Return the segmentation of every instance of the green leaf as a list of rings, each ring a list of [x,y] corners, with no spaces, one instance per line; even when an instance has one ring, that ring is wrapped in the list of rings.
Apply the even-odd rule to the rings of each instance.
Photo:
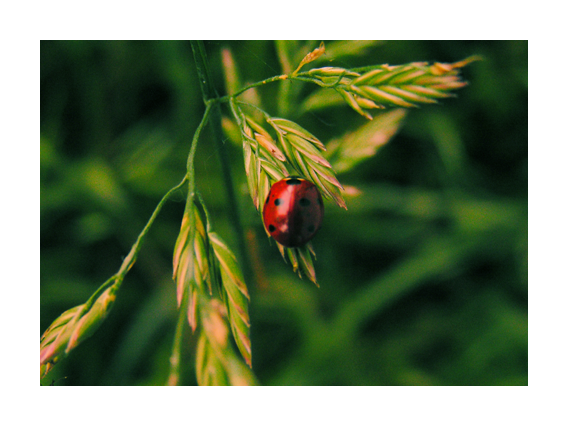
[[[402,124],[403,120],[406,115],[407,111],[403,109],[393,109],[376,115],[373,120],[367,123],[356,130],[330,142],[329,147],[330,155],[329,159],[337,173],[343,173],[348,171],[361,162],[371,157],[394,136]]]
[[[238,69],[232,53],[231,49],[227,47],[223,47],[221,51],[222,64],[223,66],[225,81],[225,86],[228,94],[234,93],[238,91],[242,85],[240,79]]]
[[[292,71],[292,62],[295,62],[294,54],[298,52],[299,48],[299,42],[295,40],[276,40],[275,42],[276,52],[278,56],[282,70],[284,74],[290,74]]]
[[[326,88],[322,88],[314,91],[308,97],[303,100],[301,108],[301,112],[310,111],[314,111],[343,105],[344,101],[343,97],[340,95],[339,91],[329,90]]]
[[[335,41],[331,42],[326,45],[326,58],[330,57],[330,60],[336,60],[341,58],[366,55],[370,49],[372,49],[383,42],[376,40],[349,40],[347,41]]]

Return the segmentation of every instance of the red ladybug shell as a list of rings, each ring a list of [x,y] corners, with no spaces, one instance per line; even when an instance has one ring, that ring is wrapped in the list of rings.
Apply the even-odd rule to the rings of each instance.
[[[321,195],[314,184],[304,179],[297,177],[288,177],[273,184],[265,202],[263,210],[263,222],[269,234],[279,243],[287,247],[296,247],[304,245],[313,238],[321,226],[323,218],[324,208]]]

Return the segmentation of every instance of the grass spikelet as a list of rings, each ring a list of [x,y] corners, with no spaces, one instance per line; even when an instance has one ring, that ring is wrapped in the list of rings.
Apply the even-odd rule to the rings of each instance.
[[[199,385],[256,385],[257,381],[252,372],[237,355],[229,341],[229,329],[227,325],[227,313],[226,306],[219,300],[215,298],[204,298],[199,302],[202,307],[201,321],[204,325],[199,337],[196,358],[196,377]]]
[[[187,311],[188,321],[193,331],[197,329],[197,319],[202,317],[202,303],[207,295],[214,297],[221,297],[225,302],[225,309],[228,313],[228,317],[234,339],[241,353],[247,364],[251,365],[251,347],[249,333],[250,322],[248,311],[248,291],[239,265],[233,253],[224,241],[211,229],[206,208],[198,195],[187,207],[182,222],[182,227],[174,252],[174,278],[177,288],[178,300],[183,300],[183,295],[187,294],[189,298]]]
[[[306,73],[299,74],[297,78],[304,78],[321,86],[335,89],[349,106],[358,113],[371,121],[372,115],[364,109],[392,107],[398,107],[409,108],[424,104],[436,103],[438,99],[452,96],[451,91],[465,87],[467,83],[460,78],[459,70],[480,57],[472,57],[452,64],[435,63],[430,65],[424,62],[418,62],[397,66],[385,65],[349,70],[336,67],[312,69]],[[334,81],[330,80],[333,76]]]
[[[114,303],[116,296],[116,292],[121,282],[120,278],[113,277],[103,284],[85,304],[77,306],[66,311],[57,318],[44,333],[40,340],[40,375],[45,376],[58,361],[65,356],[82,342],[93,334],[106,318]]]
[[[297,74],[300,69],[306,64],[311,62],[315,60],[325,53],[325,47],[323,42],[321,42],[319,47],[315,49],[311,52],[306,55],[302,60],[299,65],[296,69],[292,74],[293,75]]]

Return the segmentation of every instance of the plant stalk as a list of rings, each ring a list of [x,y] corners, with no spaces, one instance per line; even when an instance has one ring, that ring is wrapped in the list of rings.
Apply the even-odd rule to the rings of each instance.
[[[223,140],[223,135],[220,109],[219,105],[222,98],[219,98],[211,79],[205,49],[202,41],[192,41],[191,44],[196,64],[197,71],[204,101],[207,106],[212,104],[211,121],[211,127],[221,165],[226,196],[228,202],[230,218],[233,229],[237,237],[239,256],[242,261],[241,263],[245,281],[249,283],[249,294],[252,298],[253,287],[252,282],[253,277],[250,265],[240,214],[239,204],[235,193],[233,181],[231,173],[229,155],[227,148]]]

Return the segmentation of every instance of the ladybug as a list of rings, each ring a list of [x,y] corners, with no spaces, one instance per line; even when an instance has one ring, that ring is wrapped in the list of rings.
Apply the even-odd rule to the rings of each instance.
[[[286,247],[295,247],[302,246],[312,239],[320,228],[323,220],[324,208],[321,195],[316,186],[308,180],[294,176],[290,176],[273,184],[266,199],[263,210],[263,220],[266,230],[277,242]]]

